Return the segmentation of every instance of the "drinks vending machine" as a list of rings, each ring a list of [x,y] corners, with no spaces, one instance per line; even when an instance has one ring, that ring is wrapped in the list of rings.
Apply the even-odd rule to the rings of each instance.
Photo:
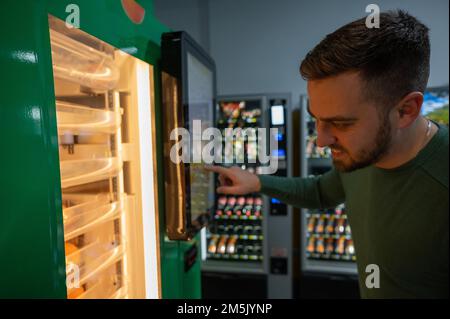
[[[243,195],[230,195],[216,194],[214,209],[211,214],[211,220],[208,226],[202,233],[203,252],[202,275],[202,289],[205,298],[292,298],[292,216],[291,207],[258,193]],[[215,122],[222,135],[222,163],[216,163],[226,167],[237,166],[257,174],[262,174],[267,163],[262,162],[259,151],[266,152],[272,160],[276,158],[278,166],[274,174],[281,176],[291,176],[290,161],[291,152],[290,143],[290,94],[262,94],[260,95],[230,96],[218,96]],[[269,154],[269,146],[261,143],[268,143],[270,138],[276,139],[278,147]],[[255,134],[244,134],[244,130],[255,128]],[[277,128],[276,136],[269,136],[271,128]],[[267,140],[262,140],[262,134],[266,134]],[[267,131],[257,131],[262,127]],[[216,179],[215,186],[219,185]]]

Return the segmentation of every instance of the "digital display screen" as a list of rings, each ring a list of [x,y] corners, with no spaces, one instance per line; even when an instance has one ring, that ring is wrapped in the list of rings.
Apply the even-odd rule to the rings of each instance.
[[[191,139],[190,188],[191,220],[195,220],[213,206],[214,202],[214,177],[212,173],[206,172],[203,168],[202,150],[208,142],[202,140],[201,135],[204,130],[214,126],[213,109],[214,87],[213,72],[203,64],[194,56],[188,52],[187,56],[188,92],[188,103],[189,107],[188,114]],[[201,130],[194,131],[194,120],[201,120]],[[196,163],[199,159],[201,163]]]
[[[281,201],[277,200],[279,199],[271,198],[271,203],[274,204],[281,204]]]
[[[271,124],[274,125],[284,125],[285,121],[284,116],[284,109],[283,105],[273,105],[275,106],[271,106]]]

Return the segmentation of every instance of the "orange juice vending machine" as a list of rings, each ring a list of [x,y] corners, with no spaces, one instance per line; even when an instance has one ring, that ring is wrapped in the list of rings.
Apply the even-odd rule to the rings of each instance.
[[[0,297],[92,298],[162,298],[160,255],[159,207],[158,198],[161,192],[158,164],[158,108],[158,87],[159,76],[156,72],[161,34],[167,30],[152,17],[151,1],[74,1],[5,1],[0,6],[1,35],[0,62],[2,73],[2,102],[0,119],[2,135],[2,205],[0,217]]]

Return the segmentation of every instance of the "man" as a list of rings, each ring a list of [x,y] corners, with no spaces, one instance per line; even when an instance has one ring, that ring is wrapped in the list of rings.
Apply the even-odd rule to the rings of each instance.
[[[380,14],[380,28],[367,28],[363,18],[344,26],[327,36],[305,57],[300,68],[301,75],[308,81],[307,88],[310,99],[309,112],[316,120],[318,146],[331,148],[334,168],[324,175],[310,178],[287,178],[252,174],[239,168],[209,167],[211,171],[219,173],[220,186],[216,191],[226,194],[241,194],[260,192],[298,207],[313,208],[330,208],[345,202],[356,250],[361,296],[365,298],[448,298],[448,254],[449,250],[448,201],[448,128],[428,120],[420,113],[429,74],[430,47],[427,27],[402,10]],[[379,267],[379,288],[366,287],[366,267],[373,264]]]

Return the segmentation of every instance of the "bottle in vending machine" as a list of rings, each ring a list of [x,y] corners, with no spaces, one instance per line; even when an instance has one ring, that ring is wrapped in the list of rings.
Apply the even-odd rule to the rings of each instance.
[[[256,235],[257,235],[261,234],[262,230],[262,227],[258,225],[255,225],[253,229],[253,233]]]
[[[347,219],[346,221],[345,232],[345,234],[350,236],[351,234],[351,228],[349,223]]]
[[[218,206],[217,208],[222,210],[224,209],[227,202],[227,200],[226,196],[220,196],[218,200]]]
[[[245,204],[245,198],[242,196],[237,198],[233,209],[233,214],[239,218],[242,214],[243,209]]]
[[[208,247],[208,253],[214,254],[215,252],[216,254],[217,244],[219,237],[218,235],[213,235],[210,240]]]
[[[316,246],[316,250],[315,248],[316,253],[321,254],[321,255],[325,253],[324,237],[320,236],[317,238]]]
[[[308,233],[312,234],[314,231],[316,222],[316,218],[314,216],[310,216],[312,217],[309,217],[307,228]]]
[[[326,233],[329,234],[333,234],[335,229],[335,224],[336,216],[334,215],[330,215],[329,220],[328,218],[327,224],[325,230]]]
[[[346,219],[341,216],[341,217],[337,219],[335,230],[335,233],[338,234],[343,234],[345,233],[345,229]]]
[[[261,207],[260,209],[257,205],[256,208],[254,210],[253,215],[256,217],[261,217],[262,213],[261,212]]]
[[[218,234],[225,234],[226,232],[226,225],[222,224],[220,224],[217,226],[217,230]]]
[[[355,251],[353,241],[352,239],[347,239],[346,244],[345,253],[350,256],[354,255]]]
[[[255,197],[254,201],[254,205],[256,206],[260,206],[261,207],[263,203],[262,198],[260,197]]]
[[[308,241],[307,250],[310,253],[314,253],[315,249],[315,237],[311,236]]]
[[[228,224],[225,228],[225,232],[228,234],[232,234],[234,230],[234,225],[230,224]]]
[[[234,226],[233,231],[234,234],[242,234],[243,230],[243,225],[239,224],[238,224]]]
[[[335,249],[334,238],[330,237],[329,236],[326,240],[326,246],[325,251],[327,255],[331,255],[334,251]]]
[[[227,244],[226,252],[229,254],[234,254],[236,251],[236,243],[238,239],[238,236],[234,235],[232,235],[229,240]]]
[[[232,207],[236,204],[236,200],[237,200],[235,196],[229,196],[227,203],[230,207]]]
[[[247,225],[245,226],[244,226],[243,230],[244,234],[251,234],[253,232],[253,228],[255,228],[251,225]]]
[[[217,248],[217,253],[221,254],[225,254],[226,252],[226,246],[228,239],[228,235],[222,235],[220,238]]]
[[[243,207],[245,204],[246,200],[244,196],[239,196],[237,199],[237,203],[238,205]]]
[[[315,229],[315,233],[320,234],[322,234],[324,232],[325,222],[325,217],[321,215],[317,222]]]
[[[223,216],[223,210],[221,209],[217,209],[215,215],[216,218],[221,218],[219,217]]]
[[[343,255],[345,251],[345,244],[346,238],[344,236],[340,236],[338,240],[336,246],[335,253],[340,254],[338,255]]]

